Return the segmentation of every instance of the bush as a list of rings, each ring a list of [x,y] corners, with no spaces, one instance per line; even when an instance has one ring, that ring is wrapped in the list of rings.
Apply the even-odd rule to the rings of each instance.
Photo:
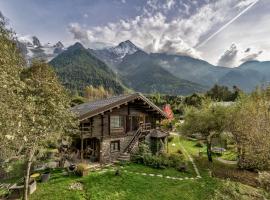
[[[76,172],[79,176],[84,176],[84,175],[87,171],[88,173],[89,167],[88,165],[84,163],[81,163],[77,165]]]
[[[266,172],[266,171],[264,172],[260,172],[259,175],[259,181],[261,185],[261,187],[265,189],[266,191],[270,192],[270,172]]]
[[[193,146],[202,148],[204,145],[202,141],[199,141]]]
[[[185,163],[181,163],[176,169],[178,170],[176,171],[183,172],[187,172],[187,164]]]
[[[184,153],[179,149],[178,148],[177,153],[182,155]]]
[[[171,136],[171,135],[167,137],[168,142],[172,142],[174,138],[174,136]]]

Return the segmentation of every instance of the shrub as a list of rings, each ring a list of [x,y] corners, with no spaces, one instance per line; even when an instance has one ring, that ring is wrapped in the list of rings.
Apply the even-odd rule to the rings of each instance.
[[[202,141],[199,141],[193,146],[202,148],[204,145]]]
[[[168,158],[170,168],[171,167],[177,168],[180,164],[182,164],[183,160],[183,157],[181,155],[177,154],[170,154]]]
[[[172,142],[174,138],[174,136],[171,136],[171,135],[167,137],[168,142]]]
[[[179,165],[176,169],[180,172],[187,172],[187,164],[183,162],[180,164]]]
[[[177,153],[182,155],[184,153],[179,149],[178,148]]]
[[[270,172],[266,172],[266,171],[264,172],[260,172],[259,175],[259,181],[261,185],[261,187],[265,189],[266,191],[270,192]]]
[[[87,171],[88,173],[89,167],[88,165],[84,163],[81,163],[77,165],[76,172],[79,176],[84,176],[86,173]]]

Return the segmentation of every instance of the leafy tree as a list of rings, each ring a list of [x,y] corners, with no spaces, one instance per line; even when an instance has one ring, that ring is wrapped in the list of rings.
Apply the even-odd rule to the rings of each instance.
[[[211,98],[212,100],[217,101],[235,101],[239,96],[241,92],[241,90],[236,86],[233,87],[233,91],[229,90],[230,89],[226,86],[220,86],[216,84],[210,90],[206,92],[206,96]]]
[[[21,133],[17,135],[17,138],[21,140],[24,146],[24,152],[26,164],[24,199],[27,199],[30,170],[33,160],[38,150],[46,146],[48,141],[54,141],[58,139],[63,135],[71,131],[76,124],[73,116],[69,109],[70,101],[65,89],[63,87],[59,82],[54,72],[51,67],[44,63],[34,62],[31,67],[24,69],[21,75],[21,79],[26,84],[23,93],[24,111],[20,114],[23,116]]]
[[[184,102],[185,105],[189,106],[200,107],[203,101],[203,97],[195,93],[189,96],[185,97]]]
[[[85,95],[84,93],[85,98],[89,100],[93,100],[107,98],[110,96],[111,96],[115,93],[112,90],[112,89],[107,90],[101,85],[97,87],[95,87],[91,85],[85,88]]]
[[[20,129],[20,123],[21,117],[19,114],[22,108],[21,102],[21,97],[20,92],[23,90],[24,86],[20,80],[20,73],[24,64],[25,64],[23,59],[17,49],[14,41],[15,39],[12,32],[6,28],[6,20],[0,12],[0,142],[0,166],[2,166],[1,161],[3,161],[18,153],[16,142],[18,142],[14,138]],[[8,146],[13,148],[5,148]]]
[[[212,139],[213,137],[221,134],[225,129],[227,125],[227,108],[223,106],[215,105],[211,104],[209,101],[205,101],[200,109],[193,107],[191,107],[187,108],[185,116],[185,120],[181,127],[181,131],[182,133],[187,135],[191,135],[195,133],[201,133],[204,137],[207,143],[207,153],[208,159],[211,163],[212,161],[212,155],[211,151],[212,143]]]
[[[241,97],[233,107],[230,117],[230,122],[229,126],[230,130],[234,136],[237,145],[238,153],[238,164],[240,168],[251,169],[270,169],[270,115],[270,108],[269,104],[270,98],[269,92],[270,90],[269,87],[266,91],[258,90],[250,95],[245,95]]]

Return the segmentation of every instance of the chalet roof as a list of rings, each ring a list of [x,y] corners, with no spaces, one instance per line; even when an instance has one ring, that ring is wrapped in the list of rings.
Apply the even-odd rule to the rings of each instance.
[[[81,120],[103,113],[123,104],[127,103],[133,100],[140,99],[147,103],[147,104],[159,113],[162,117],[167,118],[167,116],[165,112],[164,112],[157,106],[143,95],[140,93],[134,93],[132,94],[127,94],[121,95],[99,100],[89,102],[81,104],[71,108],[71,112],[72,110],[78,117]]]
[[[150,137],[155,138],[163,138],[168,136],[169,134],[168,133],[163,131],[159,129],[155,129],[151,131],[150,136]]]

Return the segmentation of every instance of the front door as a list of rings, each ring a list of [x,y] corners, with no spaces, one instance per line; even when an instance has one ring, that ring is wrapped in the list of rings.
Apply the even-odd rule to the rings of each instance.
[[[84,142],[84,156],[85,158],[89,158],[91,160],[89,161],[95,162],[99,161],[100,144],[99,140],[96,138],[92,138],[90,139],[85,139]]]

